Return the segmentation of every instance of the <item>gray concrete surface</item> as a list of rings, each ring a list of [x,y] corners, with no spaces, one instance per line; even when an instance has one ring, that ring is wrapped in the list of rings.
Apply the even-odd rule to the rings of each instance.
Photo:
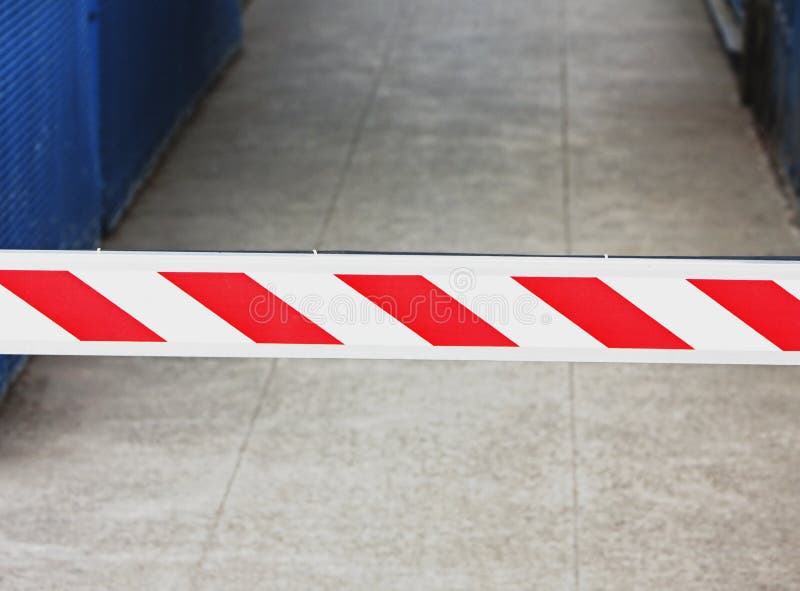
[[[305,361],[82,359],[35,359],[0,408],[0,589],[543,589],[792,590],[800,587],[800,370],[789,368]],[[473,252],[751,255],[800,254],[800,241],[787,222],[786,209],[699,0],[255,0],[246,15],[247,49],[195,118],[107,247],[131,249],[402,249]]]

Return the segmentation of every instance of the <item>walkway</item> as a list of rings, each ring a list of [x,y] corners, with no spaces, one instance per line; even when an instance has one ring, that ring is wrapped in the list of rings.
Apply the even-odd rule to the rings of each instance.
[[[579,589],[736,590],[800,588],[800,368],[268,360],[78,359],[35,359],[0,409],[0,587],[7,589]],[[645,255],[799,255],[800,239],[790,227],[786,208],[699,0],[255,0],[245,15],[247,50],[206,102],[106,248],[232,250],[337,249]]]

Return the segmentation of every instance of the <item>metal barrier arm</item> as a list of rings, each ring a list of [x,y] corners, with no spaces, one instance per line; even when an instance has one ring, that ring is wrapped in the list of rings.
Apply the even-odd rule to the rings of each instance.
[[[772,364],[800,365],[800,261],[784,259],[708,259],[304,253],[176,253],[142,252],[0,251],[0,353],[23,354],[243,357],[296,357]]]

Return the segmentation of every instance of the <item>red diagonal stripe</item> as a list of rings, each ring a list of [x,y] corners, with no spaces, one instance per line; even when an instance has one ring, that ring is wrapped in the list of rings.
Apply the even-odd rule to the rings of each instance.
[[[0,284],[81,341],[156,342],[165,342],[162,338],[74,275],[66,271],[47,271],[3,270],[0,274]]]
[[[775,345],[785,351],[800,351],[800,301],[774,281],[768,280],[729,280],[707,279],[688,279],[689,282]]]
[[[342,344],[337,339],[254,280],[242,273],[184,272],[161,272],[163,276],[189,295],[256,343],[287,344]]]
[[[516,347],[516,344],[424,277],[416,275],[336,275],[343,281],[433,345],[440,346]]]
[[[513,277],[516,281],[606,346],[610,348],[641,349],[692,349],[689,345],[599,279],[578,277]]]

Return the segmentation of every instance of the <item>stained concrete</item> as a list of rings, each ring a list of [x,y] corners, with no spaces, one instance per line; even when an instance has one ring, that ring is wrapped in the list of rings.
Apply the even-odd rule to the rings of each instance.
[[[795,393],[800,371],[789,368],[268,360],[41,359],[35,360],[0,407],[0,584],[3,589],[743,589],[800,588],[800,397]],[[353,249],[661,255],[800,254],[800,241],[790,226],[785,205],[699,1],[693,0],[410,0],[255,0],[245,15],[247,49],[202,107],[106,247],[125,249]]]

